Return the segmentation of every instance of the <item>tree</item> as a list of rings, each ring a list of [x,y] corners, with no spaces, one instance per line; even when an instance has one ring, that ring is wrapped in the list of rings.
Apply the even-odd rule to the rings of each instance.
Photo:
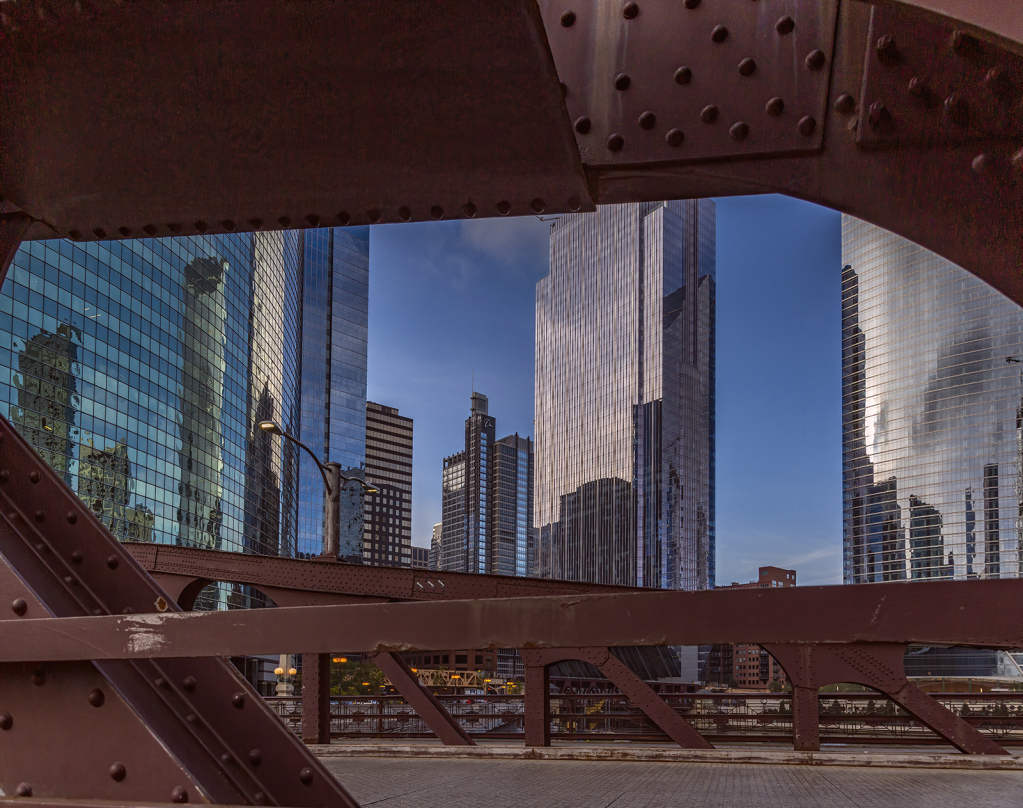
[[[359,660],[347,660],[343,662],[331,662],[330,669],[330,694],[335,695],[380,695],[386,682],[385,678],[381,671],[373,663],[365,663]]]

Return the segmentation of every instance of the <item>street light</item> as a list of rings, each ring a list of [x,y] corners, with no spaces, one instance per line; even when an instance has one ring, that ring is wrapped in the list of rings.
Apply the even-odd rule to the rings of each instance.
[[[258,427],[264,431],[291,441],[306,451],[316,464],[323,478],[327,494],[326,530],[324,540],[324,549],[320,559],[335,561],[339,560],[341,524],[340,499],[341,491],[348,483],[357,482],[365,493],[376,493],[380,490],[356,477],[348,477],[341,473],[342,466],[336,462],[322,463],[310,448],[293,436],[286,433],[275,421],[260,421]],[[353,563],[361,563],[361,555],[359,557]]]

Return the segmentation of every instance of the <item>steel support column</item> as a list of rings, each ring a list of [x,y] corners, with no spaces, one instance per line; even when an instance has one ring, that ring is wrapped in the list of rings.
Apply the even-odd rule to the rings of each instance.
[[[531,747],[550,747],[550,688],[549,669],[546,664],[530,664],[527,660],[528,652],[521,653],[525,664],[524,745]]]
[[[302,658],[302,738],[307,743],[330,744],[330,655],[322,653],[303,653]]]
[[[375,664],[444,745],[474,746],[475,742],[470,737],[428,688],[422,685],[410,668],[400,656],[392,651],[369,655],[369,660]]]

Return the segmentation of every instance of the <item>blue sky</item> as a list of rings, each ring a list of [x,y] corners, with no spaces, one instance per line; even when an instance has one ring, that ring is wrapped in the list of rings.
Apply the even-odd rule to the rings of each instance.
[[[755,579],[757,566],[770,564],[796,568],[800,584],[841,583],[841,506],[840,216],[835,212],[779,196],[717,199],[718,348],[717,583]],[[547,274],[549,223],[530,217],[371,227],[368,398],[393,407],[414,419],[413,543],[427,547],[433,524],[440,520],[441,460],[462,448],[471,387],[488,395],[499,437],[516,432],[532,436],[535,282]]]

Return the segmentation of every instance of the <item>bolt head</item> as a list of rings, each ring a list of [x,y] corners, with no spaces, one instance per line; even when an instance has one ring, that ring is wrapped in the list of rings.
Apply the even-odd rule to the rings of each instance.
[[[171,802],[176,803],[188,803],[188,797],[187,790],[182,786],[176,786],[171,793]]]
[[[742,121],[740,121],[735,123],[730,127],[729,134],[732,139],[738,141],[744,140],[749,135],[749,125]]]
[[[613,82],[615,88],[620,91],[627,90],[630,85],[631,81],[630,77],[624,73],[618,73]]]
[[[779,97],[774,97],[769,100],[765,106],[765,111],[770,115],[776,117],[781,115],[784,110],[784,100]]]
[[[624,139],[620,134],[614,133],[607,138],[607,148],[611,151],[620,151],[624,146]]]
[[[22,598],[17,598],[11,603],[11,608],[14,613],[19,616],[23,616],[27,610],[27,602]]]
[[[351,219],[350,215],[347,211],[343,211],[336,214],[336,218],[341,226],[349,226]]]
[[[749,57],[746,57],[739,63],[738,68],[740,75],[747,77],[752,75],[756,69],[756,64],[755,60]]]
[[[535,213],[540,214],[544,212],[546,207],[544,200],[540,198],[536,198],[531,201],[530,206],[533,209]]]
[[[656,124],[656,115],[651,111],[644,111],[639,117],[638,122],[641,128],[651,130]]]
[[[76,524],[78,518],[76,513],[73,511],[69,511],[66,516],[66,519],[69,524]]]
[[[123,781],[126,776],[126,768],[124,764],[119,762],[115,762],[110,767],[108,771],[109,775],[114,781],[119,782]]]
[[[591,129],[591,122],[589,118],[585,116],[580,116],[575,122],[574,127],[576,132],[580,134],[587,134]]]
[[[622,12],[624,19],[634,19],[639,13],[639,5],[635,2],[628,2],[623,7]]]
[[[399,218],[403,221],[407,222],[411,220],[412,216],[411,209],[407,206],[402,206],[398,212]]]
[[[571,212],[577,212],[581,207],[581,201],[578,196],[571,196],[567,201],[568,206]]]
[[[262,753],[260,749],[254,748],[249,751],[248,756],[250,763],[255,766],[260,764],[262,760]]]
[[[702,121],[709,124],[715,122],[717,119],[719,110],[716,105],[706,105],[701,111],[700,116]]]
[[[8,713],[0,713],[0,730],[7,731],[5,730],[10,730],[13,725],[13,720],[12,716]]]
[[[775,25],[775,29],[779,34],[784,35],[790,34],[795,29],[795,22],[791,17],[786,15],[778,19]]]
[[[729,31],[727,27],[719,24],[712,29],[711,37],[713,42],[718,43],[724,42],[729,37]]]
[[[117,569],[119,565],[119,560],[118,556],[114,555],[110,555],[106,562],[108,568],[112,569]]]
[[[40,473],[36,470],[32,470],[28,475],[30,480],[33,484],[38,483],[40,479]]]
[[[431,215],[434,219],[439,220],[443,218],[444,212],[442,206],[435,205],[430,208]]]
[[[463,207],[463,212],[467,218],[474,218],[477,213],[477,209],[475,205],[471,202],[467,202]]]
[[[681,66],[675,71],[674,76],[675,82],[681,85],[688,85],[692,79],[692,70],[687,66]]]
[[[382,218],[382,213],[379,209],[372,208],[367,211],[367,217],[370,221],[370,222],[375,224],[380,222]]]
[[[300,770],[299,774],[299,778],[302,783],[307,785],[311,783],[313,779],[313,773],[312,769],[308,767],[305,767]]]
[[[576,16],[575,12],[571,10],[567,10],[561,15],[560,22],[563,27],[570,27],[576,22]]]
[[[105,693],[100,689],[95,687],[88,695],[88,701],[90,705],[96,708],[101,707],[105,702]]]
[[[194,676],[188,676],[183,679],[182,684],[183,689],[188,692],[194,691],[196,686],[196,680]]]
[[[684,142],[684,132],[678,128],[673,128],[666,133],[665,139],[668,144],[673,147],[678,147]]]
[[[820,70],[824,65],[826,61],[826,55],[819,49],[813,49],[807,56],[805,60],[805,64],[808,69],[815,70]]]
[[[30,784],[24,782],[18,784],[15,790],[16,795],[20,797],[31,797],[33,792]]]
[[[695,9],[701,4],[701,0],[684,0],[684,6],[688,9]]]
[[[242,692],[238,692],[233,695],[232,700],[232,705],[236,708],[243,708],[245,701],[245,694]]]
[[[496,206],[498,211],[500,215],[505,216],[510,212],[511,208],[511,204],[507,201],[499,201]]]
[[[798,123],[798,129],[801,135],[806,136],[810,136],[816,131],[816,122],[814,118],[809,116],[804,116]]]

